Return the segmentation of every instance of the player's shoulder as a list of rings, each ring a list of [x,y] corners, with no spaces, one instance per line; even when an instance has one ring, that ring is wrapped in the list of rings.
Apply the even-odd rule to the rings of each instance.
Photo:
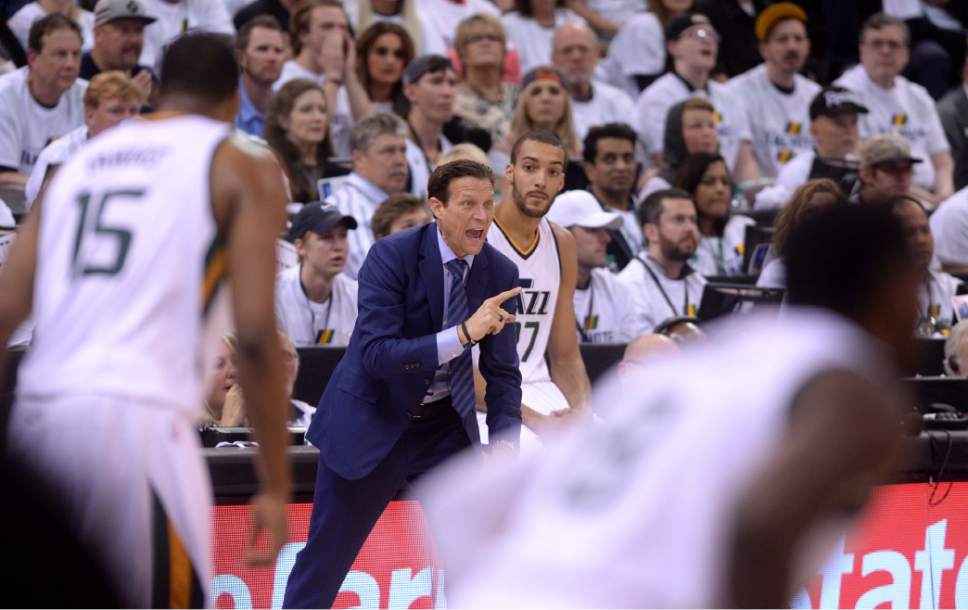
[[[560,254],[564,255],[570,252],[574,252],[576,249],[576,243],[574,237],[570,231],[549,220],[548,224],[557,244]]]

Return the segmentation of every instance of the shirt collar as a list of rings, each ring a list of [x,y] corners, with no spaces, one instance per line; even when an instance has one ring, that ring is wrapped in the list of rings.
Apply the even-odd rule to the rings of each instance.
[[[241,124],[250,122],[254,119],[264,120],[264,115],[258,111],[251,100],[248,95],[241,77],[239,78],[239,96],[240,100],[237,123]]]
[[[452,260],[459,258],[452,250],[446,243],[443,238],[439,226],[435,223],[436,228],[437,240],[441,256],[442,264],[445,265]],[[474,255],[467,255],[461,258],[467,263],[469,269],[473,265]]]
[[[367,179],[353,171],[348,177],[348,181],[364,195],[370,201],[378,205],[390,196]]]

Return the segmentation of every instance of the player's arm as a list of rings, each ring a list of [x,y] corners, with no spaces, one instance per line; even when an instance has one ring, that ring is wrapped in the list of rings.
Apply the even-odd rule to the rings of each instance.
[[[552,229],[557,240],[562,268],[560,287],[548,344],[548,353],[551,378],[563,393],[572,408],[583,408],[590,400],[590,382],[581,356],[575,331],[576,325],[573,302],[574,293],[577,281],[577,257],[575,241],[570,232],[552,223]]]
[[[753,154],[751,142],[745,139],[740,142],[735,163],[734,180],[737,184],[741,184],[746,181],[758,179],[760,177],[758,165]]]
[[[793,405],[788,430],[777,446],[777,452],[742,495],[734,516],[731,546],[726,564],[728,568],[725,607],[787,607],[796,585],[792,580],[794,554],[804,535],[823,519],[857,510],[864,504],[874,485],[881,483],[899,463],[901,452],[900,410],[894,407],[893,388],[881,389],[849,372],[831,371],[817,376],[801,390]]]
[[[0,388],[4,387],[7,364],[7,352],[6,345],[17,326],[29,316],[32,307],[34,278],[36,266],[39,230],[40,196],[20,229],[6,261],[0,268]]]
[[[274,298],[276,264],[275,237],[284,226],[286,197],[279,167],[266,148],[231,139],[220,147],[215,157],[212,170],[213,204],[219,227],[227,237],[227,264],[239,347],[238,362],[238,377],[246,402],[248,418],[260,447],[259,475],[263,491],[254,500],[258,530],[266,527],[272,538],[272,547],[267,555],[249,558],[260,561],[272,561],[287,540],[285,512],[291,493],[290,469],[286,452],[288,441],[286,423],[288,398],[286,394],[283,355],[276,325]]]

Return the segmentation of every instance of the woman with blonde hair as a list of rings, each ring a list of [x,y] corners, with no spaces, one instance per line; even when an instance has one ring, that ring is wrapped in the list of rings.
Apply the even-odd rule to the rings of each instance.
[[[511,131],[507,142],[512,143],[525,133],[535,130],[546,130],[558,137],[570,158],[578,157],[581,153],[574,125],[571,99],[567,89],[563,75],[556,68],[548,66],[540,66],[528,72],[523,79],[511,125]],[[510,143],[506,146],[510,151]]]
[[[325,94],[320,84],[308,79],[295,79],[284,84],[271,100],[267,111],[264,135],[267,142],[276,154],[289,181],[292,200],[298,202],[311,202],[319,199],[317,183],[320,179],[328,176],[328,160],[333,153],[328,131],[330,111],[327,107]]]
[[[789,236],[795,229],[811,212],[824,205],[841,204],[846,202],[843,192],[832,179],[815,179],[805,183],[795,190],[789,201],[774,222],[775,229],[769,258],[763,268],[756,284],[762,287],[785,288],[785,277],[786,273],[784,260],[787,240]]]

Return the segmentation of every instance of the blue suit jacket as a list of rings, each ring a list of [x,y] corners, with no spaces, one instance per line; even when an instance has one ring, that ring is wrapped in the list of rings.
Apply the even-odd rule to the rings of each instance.
[[[359,273],[358,317],[345,354],[330,378],[306,437],[318,448],[327,466],[346,479],[358,479],[368,474],[387,454],[410,424],[408,413],[421,403],[438,367],[436,335],[441,329],[443,317],[443,267],[437,239],[437,223],[431,223],[377,241],[371,248]],[[516,441],[520,428],[521,381],[514,328],[509,324],[499,334],[487,336],[480,344],[479,369],[486,381],[487,422],[491,436],[507,434]],[[466,283],[469,312],[474,313],[485,299],[519,285],[517,267],[508,259],[487,243],[474,260]],[[462,414],[463,426],[473,444],[480,444],[475,413]],[[502,306],[511,313],[515,313],[517,299],[509,299]]]

